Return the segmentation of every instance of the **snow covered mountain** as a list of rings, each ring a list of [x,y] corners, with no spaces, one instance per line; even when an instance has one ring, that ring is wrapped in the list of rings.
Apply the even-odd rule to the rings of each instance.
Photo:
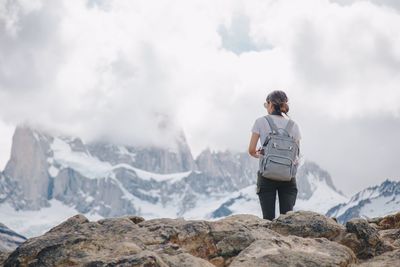
[[[338,203],[345,202],[349,199],[335,188],[329,173],[319,167],[316,163],[309,161],[305,161],[300,167],[297,174],[296,180],[298,188],[298,194],[294,210],[309,210],[325,214],[328,210],[330,208]],[[258,197],[255,193],[256,189],[256,185],[250,185],[229,197],[214,210],[208,213],[206,217],[210,219],[213,218],[217,218],[238,213],[249,213],[261,216],[261,211]],[[279,213],[278,197],[277,195],[276,212],[277,217]]]
[[[340,223],[344,223],[353,218],[358,217],[362,217],[369,218],[382,216],[399,211],[400,207],[400,182],[385,180],[382,184],[364,189],[353,196],[348,202],[336,205],[329,210],[326,215],[329,216],[336,217]]]
[[[177,135],[176,142],[169,147],[138,147],[99,142],[87,143],[76,137],[55,136],[33,129],[28,126],[18,126],[14,132],[11,157],[0,177],[0,220],[13,228],[17,232],[29,237],[38,235],[67,218],[79,212],[93,220],[105,217],[119,216],[130,214],[151,218],[158,217],[184,217],[190,219],[215,218],[237,212],[261,215],[255,188],[258,161],[250,157],[246,152],[238,153],[228,151],[216,153],[207,148],[194,159],[182,131]],[[298,171],[299,198],[296,207],[325,213],[329,207],[348,201],[334,186],[328,173],[311,162],[305,162]]]
[[[98,142],[86,144],[79,138],[54,136],[32,129],[27,126],[21,126],[16,128],[13,138],[11,157],[0,177],[0,209],[1,219],[20,233],[30,236],[42,233],[49,226],[64,219],[73,211],[83,213],[91,219],[132,214],[139,215],[147,218],[184,216],[186,212],[202,205],[206,200],[234,192],[254,182],[253,171],[258,162],[251,161],[246,153],[218,152],[204,151],[194,160],[183,134],[177,135],[176,144],[168,148],[123,146]],[[27,216],[40,216],[37,221],[27,219]]]
[[[10,229],[5,225],[1,223],[0,224],[0,252],[7,252],[12,251],[17,247],[23,242],[27,239],[25,237],[18,234]]]

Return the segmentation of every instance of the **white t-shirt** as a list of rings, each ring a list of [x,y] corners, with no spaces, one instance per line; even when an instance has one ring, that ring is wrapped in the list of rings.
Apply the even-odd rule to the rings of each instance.
[[[260,140],[259,138],[260,145],[263,145],[268,135],[271,131],[271,129],[268,122],[265,117],[266,116],[263,116],[256,119],[252,128],[251,131],[260,135]],[[277,128],[285,128],[289,120],[288,118],[282,116],[276,115],[271,115],[272,118]],[[301,139],[301,135],[299,127],[295,121],[294,124],[289,134],[291,136],[297,141],[299,142]]]

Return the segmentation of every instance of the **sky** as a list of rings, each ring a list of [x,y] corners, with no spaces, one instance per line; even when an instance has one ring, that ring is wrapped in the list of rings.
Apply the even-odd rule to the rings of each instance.
[[[181,0],[136,1],[132,0],[0,0],[0,170],[4,167],[9,158],[13,131],[19,123],[28,123],[48,131],[79,136],[86,140],[105,139],[132,145],[163,145],[173,143],[176,132],[182,129],[195,157],[206,147],[216,150],[247,151],[254,120],[266,114],[263,104],[268,93],[274,90],[284,90],[289,97],[290,117],[298,123],[302,134],[301,147],[302,156],[317,163],[331,174],[335,186],[348,195],[387,179],[400,180],[399,150],[400,117],[400,3],[394,0],[307,0],[297,1],[275,0]],[[168,125],[160,131],[160,124]]]

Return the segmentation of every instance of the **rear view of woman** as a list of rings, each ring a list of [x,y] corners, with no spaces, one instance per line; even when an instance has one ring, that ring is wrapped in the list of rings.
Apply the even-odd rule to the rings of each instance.
[[[284,214],[288,211],[293,210],[296,200],[298,190],[297,189],[296,178],[292,177],[290,181],[278,181],[274,179],[262,176],[258,170],[257,177],[257,191],[264,219],[271,220],[275,218],[275,209],[276,195],[278,192],[280,214]],[[270,93],[267,97],[264,106],[267,110],[268,115],[278,129],[285,129],[289,121],[287,114],[289,110],[288,102],[288,98],[284,92],[278,90]],[[259,140],[261,144],[263,144],[272,130],[265,116],[263,116],[256,119],[252,128],[252,133],[248,150],[250,155],[256,158],[260,157],[261,148],[255,149]],[[301,134],[298,125],[294,122],[290,129],[288,134],[294,139],[299,147],[300,145]],[[283,116],[285,113],[286,117]]]

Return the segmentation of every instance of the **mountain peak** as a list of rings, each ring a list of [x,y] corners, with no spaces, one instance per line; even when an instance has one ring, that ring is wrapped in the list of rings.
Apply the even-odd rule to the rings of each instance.
[[[331,176],[328,171],[322,169],[319,165],[314,162],[306,159],[298,169],[297,176],[304,178],[302,179],[298,179],[298,186],[302,189],[299,198],[304,199],[309,199],[317,187],[316,183],[324,183],[330,188],[337,193],[345,197],[343,193],[336,188],[333,183]]]

